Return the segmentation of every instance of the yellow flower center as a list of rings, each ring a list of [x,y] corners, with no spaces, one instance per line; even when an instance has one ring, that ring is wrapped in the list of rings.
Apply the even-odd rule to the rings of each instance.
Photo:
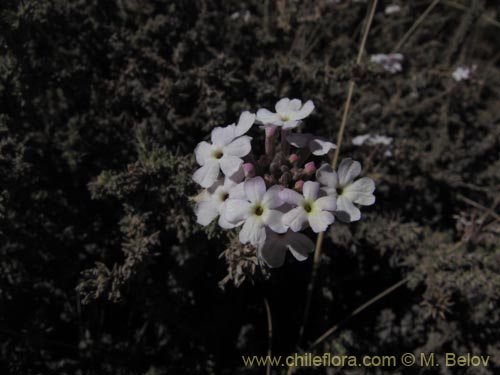
[[[311,202],[305,201],[304,201],[303,205],[303,209],[308,213],[311,213],[313,210],[313,204]]]
[[[258,205],[257,204],[254,208],[253,213],[258,216],[262,216],[262,215],[264,212],[264,208],[262,206]]]

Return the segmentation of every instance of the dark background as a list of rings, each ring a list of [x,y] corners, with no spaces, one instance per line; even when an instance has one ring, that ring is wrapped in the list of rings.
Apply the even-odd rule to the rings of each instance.
[[[368,3],[278,0],[255,1],[53,0],[2,0],[0,12],[0,374],[32,374],[215,374],[264,373],[264,369],[245,369],[240,356],[267,353],[267,330],[263,296],[269,300],[273,315],[273,353],[287,355],[294,352],[312,263],[290,260],[282,269],[247,272],[240,288],[227,281],[223,290],[219,285],[230,267],[249,264],[242,254],[218,258],[228,245],[226,234],[212,227],[205,229],[196,224],[190,198],[198,192],[191,179],[195,167],[193,148],[215,127],[234,122],[241,111],[270,108],[283,96],[314,100],[316,109],[303,128],[335,140],[350,78],[357,82],[341,155],[354,157],[364,165],[363,174],[376,180],[376,205],[364,209],[360,223],[333,225],[325,241],[305,342],[310,342],[370,298],[407,276],[409,282],[347,323],[315,350],[350,355],[397,355],[405,352],[472,353],[491,356],[489,368],[396,368],[395,374],[497,374],[500,367],[500,259],[498,201],[499,182],[500,66],[500,8],[495,1],[442,1],[423,21],[399,51],[404,54],[403,72],[393,75],[370,63],[369,54],[390,52],[431,1],[401,2],[401,13],[385,15],[386,0],[379,3],[361,65],[354,65]],[[351,146],[352,137],[369,132],[394,138],[390,158],[380,148]],[[380,374],[383,369],[301,369],[297,373]],[[457,66],[477,66],[470,81],[455,82],[450,75]]]

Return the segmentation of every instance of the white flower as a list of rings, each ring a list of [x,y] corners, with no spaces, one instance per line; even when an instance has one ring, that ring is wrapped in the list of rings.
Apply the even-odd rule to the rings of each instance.
[[[383,145],[388,146],[392,144],[393,138],[382,135],[374,134],[376,135],[366,134],[365,135],[361,135],[357,136],[352,139],[352,144],[356,146],[360,146],[366,143],[368,145]]]
[[[365,205],[365,206],[372,205],[375,201],[375,197],[373,194],[375,187],[373,180],[366,177],[354,181],[361,171],[361,164],[349,158],[343,160],[340,165],[337,172],[332,169],[330,165],[326,164],[322,165],[316,173],[317,181],[326,186],[322,189],[331,196],[336,197],[337,208],[336,215],[343,221],[351,222],[359,220],[361,216],[360,211],[354,204]]]
[[[360,135],[353,138],[352,140],[352,144],[356,146],[360,146],[364,144],[371,136],[370,134],[363,134],[365,135]]]
[[[251,150],[250,137],[242,135],[248,131],[255,121],[255,115],[248,112],[243,112],[237,125],[232,124],[225,127],[218,127],[212,130],[211,137],[212,144],[204,141],[198,144],[195,150],[196,160],[201,167],[193,174],[193,180],[203,187],[207,188],[213,185],[218,178],[219,170],[222,170],[225,176],[229,177],[235,174],[240,168],[243,163],[242,157],[246,156]]]
[[[390,54],[376,54],[371,56],[370,61],[377,64],[382,65],[383,69],[393,74],[402,71],[402,62],[404,58],[402,54],[398,53],[392,53]]]
[[[219,217],[218,224],[225,229],[230,229],[236,227],[238,224],[229,223],[225,217],[225,208],[228,199],[244,199],[245,196],[243,182],[238,183],[229,178],[225,178],[224,180],[219,180],[212,186],[208,189],[204,190],[198,197],[195,211],[197,218],[197,223],[207,227],[218,215]]]
[[[395,4],[390,4],[392,5],[388,5],[385,9],[385,14],[388,15],[400,12],[401,8],[399,5]]]
[[[287,141],[293,146],[299,148],[303,148],[307,146],[311,151],[313,155],[319,156],[327,154],[331,150],[336,148],[336,145],[325,138],[306,133],[307,134],[301,134],[295,133],[287,136]]]
[[[266,226],[276,233],[284,233],[287,229],[283,223],[282,219],[283,213],[277,210],[283,203],[280,194],[281,189],[279,185],[272,186],[267,192],[263,177],[255,177],[244,182],[244,189],[246,197],[243,199],[228,199],[225,209],[225,216],[228,221],[237,225],[244,222],[242,229],[239,234],[239,238],[242,243],[250,243],[255,246],[261,245],[266,240]]]
[[[246,23],[250,20],[251,16],[251,14],[247,9],[247,11],[243,13],[243,15],[240,14],[240,12],[236,12],[230,15],[230,19],[232,20],[236,20],[240,18],[240,17],[244,19],[242,20]]]
[[[453,79],[458,82],[465,80],[469,80],[471,76],[471,71],[469,68],[465,67],[458,67],[453,71],[452,75]]]
[[[283,222],[291,228],[295,232],[301,231],[308,222],[314,232],[318,233],[326,230],[329,225],[333,223],[334,217],[330,211],[336,210],[336,199],[332,196],[326,196],[320,197],[320,185],[318,182],[306,181],[303,186],[303,196],[292,189],[286,189],[282,191],[281,195],[284,201],[296,207],[292,209],[283,216]]]
[[[281,126],[285,129],[289,129],[297,127],[301,120],[309,116],[314,109],[314,105],[311,100],[307,101],[303,106],[301,100],[295,99],[283,98],[276,103],[275,107],[276,113],[271,112],[266,109],[259,109],[257,112],[257,120],[266,125],[272,125]]]
[[[259,255],[269,267],[274,268],[282,266],[285,260],[286,252],[288,249],[298,261],[302,261],[306,260],[309,254],[314,251],[314,243],[305,235],[301,233],[297,233],[290,230],[283,234],[277,234],[270,230],[267,230],[265,241],[258,251]]]

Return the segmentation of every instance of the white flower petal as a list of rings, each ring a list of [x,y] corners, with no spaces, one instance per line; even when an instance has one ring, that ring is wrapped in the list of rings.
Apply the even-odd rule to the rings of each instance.
[[[283,189],[280,193],[280,195],[283,201],[289,204],[297,206],[305,199],[302,195],[295,191],[290,189]]]
[[[247,133],[254,123],[256,118],[256,115],[247,111],[244,111],[240,116],[237,124],[235,130],[235,136],[237,137]]]
[[[211,185],[211,186],[206,189],[206,192],[210,194],[208,194],[211,200],[212,198],[213,200],[213,195],[220,187],[224,185],[224,180],[220,179],[216,181]]]
[[[229,191],[229,199],[239,199],[244,200],[246,199],[246,195],[244,187],[244,182],[242,182],[232,187]]]
[[[306,181],[303,186],[303,194],[305,199],[315,201],[319,194],[320,189],[320,185],[318,182],[310,181]]]
[[[194,197],[194,201],[197,203],[204,202],[211,200],[211,194],[206,190],[208,189],[203,189],[198,195]]]
[[[302,105],[302,101],[298,99],[292,99],[289,103],[290,112],[291,111],[299,111]]]
[[[356,146],[360,146],[364,144],[371,136],[370,134],[364,134],[366,135],[361,135],[357,136],[352,139],[352,144]]]
[[[213,159],[211,158],[213,150],[212,145],[207,142],[203,141],[198,144],[195,149],[195,154],[197,163],[202,166],[209,160]]]
[[[237,172],[229,176],[225,176],[227,180],[228,179],[236,183],[238,183],[242,182],[245,178],[245,173],[243,169],[243,163],[238,170],[237,171]]]
[[[245,244],[250,243],[255,246],[259,246],[264,242],[266,237],[265,228],[262,222],[259,218],[252,216],[248,217],[243,225],[242,229],[239,234],[239,238],[241,242]]]
[[[287,225],[295,232],[301,231],[304,227],[304,225],[307,221],[308,218],[306,213],[302,207],[297,207],[284,214],[283,218],[283,222]]]
[[[273,235],[268,233],[266,236],[266,239],[262,246],[259,249],[259,253],[260,257],[264,260],[267,265],[272,268],[280,267],[284,264],[286,252],[287,249],[284,241],[280,237],[282,236]]]
[[[308,237],[301,233],[297,233],[289,231],[286,235],[287,242],[287,246],[290,251],[295,258],[299,261],[303,261],[307,259],[309,254],[314,251],[314,244],[312,240]]]
[[[311,114],[315,107],[314,106],[313,102],[309,99],[302,107],[299,111],[296,111],[292,113],[290,119],[295,120],[301,120],[305,118]]]
[[[214,182],[216,182],[219,172],[219,163],[215,160],[211,160],[205,164],[195,172],[193,176],[193,180],[200,185],[205,188],[212,186]]]
[[[336,148],[336,145],[325,138],[321,137],[313,137],[309,142],[309,148],[311,151],[313,155],[319,156],[327,154],[329,151]]]
[[[309,223],[313,231],[316,233],[322,232],[326,230],[330,224],[334,223],[334,217],[332,213],[325,211],[316,211],[308,215]]]
[[[400,12],[401,8],[399,5],[395,4],[391,4],[387,6],[386,5],[385,11],[384,11],[386,15],[389,15],[395,13]]]
[[[276,112],[281,115],[288,115],[290,108],[290,99],[288,98],[282,98],[276,103],[275,108]]]
[[[247,136],[242,136],[237,138],[223,148],[223,155],[229,155],[233,156],[242,157],[246,156],[251,150],[251,138]]]
[[[206,226],[210,224],[219,214],[217,206],[213,202],[207,201],[198,203],[195,208],[195,213],[197,217],[197,223],[201,225]]]
[[[361,214],[359,209],[354,205],[350,199],[342,195],[340,195],[337,200],[337,209],[335,213],[337,217],[341,220],[345,222],[350,222],[357,221],[361,218]]]
[[[389,54],[389,57],[394,60],[398,61],[402,61],[404,60],[404,56],[400,53],[391,53],[393,54]]]
[[[235,125],[230,125],[225,127],[217,127],[212,130],[211,135],[211,139],[214,146],[221,148],[232,142],[235,137]]]
[[[338,184],[338,177],[337,172],[333,170],[331,166],[328,164],[324,164],[317,170],[316,175],[316,179],[323,185],[327,186],[331,188],[335,188]]]
[[[370,58],[370,62],[374,63],[379,64],[386,62],[388,60],[388,56],[385,54],[372,54]]]
[[[344,188],[343,195],[355,203],[367,206],[368,205],[372,205],[375,201],[375,197],[373,193],[375,189],[375,185],[373,180],[367,177],[365,177],[355,181],[349,185]]]
[[[325,196],[320,198],[315,201],[315,205],[322,210],[331,211],[335,211],[337,207],[337,200],[336,196]]]
[[[284,224],[283,219],[283,213],[279,211],[275,210],[266,210],[265,214],[263,218],[263,222],[273,231],[277,233],[285,233],[288,229],[286,225]]]
[[[359,162],[355,161],[350,158],[345,158],[341,163],[338,169],[339,184],[344,186],[352,182],[361,172],[361,165]]]
[[[337,188],[329,187],[323,187],[319,190],[329,196],[337,197],[338,195],[336,189]]]
[[[241,221],[236,223],[232,223],[228,221],[224,214],[222,214],[219,216],[218,225],[224,229],[232,229],[242,224],[243,222]]]
[[[236,223],[247,218],[251,213],[250,204],[247,200],[233,199],[228,199],[226,202],[224,211],[225,217],[229,222]]]
[[[368,143],[374,145],[380,144],[383,145],[388,146],[392,144],[393,140],[393,138],[382,135],[379,135],[377,134],[372,137],[371,138]]]
[[[300,121],[298,120],[288,120],[283,123],[283,129],[291,129],[295,128],[299,125]]]
[[[307,146],[311,138],[311,134],[304,134],[295,133],[288,135],[286,139],[292,146],[299,148],[303,148]]]
[[[244,186],[245,192],[247,197],[250,202],[261,202],[264,195],[266,191],[265,183],[262,177],[255,177],[246,181]]]
[[[282,125],[281,121],[276,113],[273,113],[266,109],[258,109],[256,119],[262,123],[265,124],[269,124]]]
[[[281,196],[282,187],[275,185],[273,186],[267,190],[262,199],[262,204],[267,208],[272,209],[280,207],[284,202]]]
[[[238,172],[239,169],[243,163],[243,160],[235,156],[228,155],[224,154],[222,158],[220,160],[220,167],[225,176],[231,176]]]

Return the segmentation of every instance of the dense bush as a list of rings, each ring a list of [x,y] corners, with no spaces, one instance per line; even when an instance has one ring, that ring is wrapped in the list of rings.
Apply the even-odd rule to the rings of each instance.
[[[197,191],[190,178],[195,168],[193,148],[214,126],[234,122],[241,111],[272,106],[282,95],[313,100],[317,107],[306,127],[334,140],[339,127],[348,80],[357,82],[341,155],[364,160],[364,173],[377,181],[377,203],[364,211],[363,220],[355,225],[333,224],[325,243],[305,342],[312,340],[367,300],[404,277],[410,278],[406,285],[357,316],[315,350],[354,354],[393,354],[424,351],[490,354],[492,364],[481,373],[494,374],[500,369],[500,274],[499,216],[494,211],[499,201],[500,79],[498,25],[492,21],[500,12],[494,1],[473,0],[462,10],[443,2],[433,10],[399,51],[404,54],[403,72],[391,75],[365,58],[361,66],[354,63],[367,5],[361,2],[232,1],[88,0],[3,0],[0,9],[0,369],[7,374],[225,374],[262,372],[242,367],[241,354],[265,354],[268,346],[263,295],[268,298],[273,314],[274,354],[294,353],[312,261],[292,262],[275,270],[254,268],[255,256],[250,252],[234,252],[227,237],[211,226],[206,231],[195,223],[191,199]],[[367,43],[367,54],[389,53],[429,3],[421,1],[404,4],[400,13],[386,16],[383,2],[379,5]],[[350,145],[353,137],[364,133],[383,134],[394,138],[390,155],[375,147]],[[477,66],[472,78],[458,83],[450,76],[457,66]],[[317,373],[380,373],[381,369],[329,369],[316,369]],[[431,373],[427,368],[400,369],[401,373]],[[441,367],[433,373],[472,373]]]

